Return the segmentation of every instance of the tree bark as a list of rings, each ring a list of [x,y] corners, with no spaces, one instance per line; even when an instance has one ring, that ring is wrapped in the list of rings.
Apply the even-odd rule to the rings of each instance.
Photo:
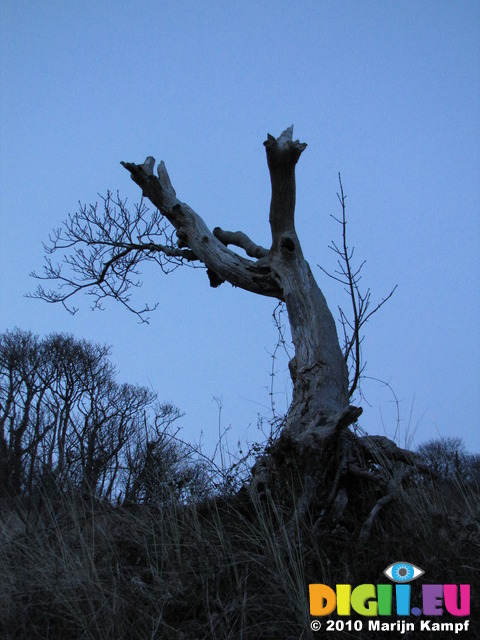
[[[199,215],[188,206],[178,200],[163,162],[158,165],[158,178],[153,173],[155,161],[151,156],[141,165],[122,163],[146,196],[176,228],[179,249],[186,249],[206,266],[211,286],[217,286],[226,281],[254,293],[275,297],[285,302],[287,309],[295,351],[290,367],[294,387],[292,400],[282,436],[301,448],[315,446],[355,420],[361,411],[348,405],[348,370],[339,343],[334,319],[305,259],[295,229],[295,167],[307,144],[292,140],[293,127],[289,127],[277,139],[270,135],[265,142],[267,159],[272,188],[270,215],[272,242],[270,250],[257,245],[243,233],[225,231],[217,227],[212,233]],[[241,246],[253,260],[238,256],[228,245]]]
[[[272,195],[270,211],[270,223],[272,235],[272,244],[269,254],[269,262],[273,272],[281,284],[283,300],[286,304],[295,351],[295,355],[289,365],[294,386],[293,397],[283,435],[303,445],[312,445],[316,441],[330,436],[337,425],[338,418],[348,406],[348,373],[344,357],[339,344],[335,322],[324,297],[314,278],[308,263],[304,258],[300,242],[296,233],[294,220],[295,206],[295,166],[306,145],[292,139],[293,128],[289,128],[276,139],[270,135],[265,143],[272,188]]]

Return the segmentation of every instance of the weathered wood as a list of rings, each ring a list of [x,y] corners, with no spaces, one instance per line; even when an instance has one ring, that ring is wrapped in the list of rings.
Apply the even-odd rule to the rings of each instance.
[[[211,285],[218,286],[224,281],[255,293],[278,298],[286,302],[295,354],[290,366],[294,388],[292,403],[286,421],[283,435],[302,446],[314,446],[343,427],[348,414],[351,423],[359,414],[348,410],[348,371],[339,343],[334,319],[306,261],[295,228],[295,167],[307,144],[293,140],[293,127],[289,127],[277,139],[270,135],[264,143],[272,188],[272,194],[269,218],[272,238],[270,251],[257,245],[242,232],[231,232],[216,228],[211,232],[198,214],[178,199],[163,162],[158,165],[158,178],[154,174],[155,160],[149,156],[142,165],[122,163],[144,194],[176,228],[179,249],[187,248],[206,266]],[[230,249],[228,245],[238,246],[257,261],[245,258]]]
[[[267,249],[256,244],[244,233],[240,231],[234,232],[225,231],[218,227],[214,227],[213,234],[226,246],[231,244],[243,249],[244,249],[248,256],[259,259],[266,257],[269,252]]]
[[[210,272],[210,280],[215,287],[223,281],[257,294],[283,299],[281,287],[266,265],[258,266],[256,262],[243,257],[231,250],[212,233],[203,220],[192,208],[178,199],[163,162],[159,164],[157,178],[153,172],[154,158],[148,157],[143,165],[121,162],[130,173],[132,178],[141,188],[143,193],[171,224],[175,228],[180,248],[188,247]]]
[[[271,267],[281,283],[283,295],[287,308],[295,354],[290,366],[294,387],[293,398],[283,435],[309,445],[332,434],[337,426],[336,417],[348,407],[348,372],[338,339],[334,319],[306,261],[295,228],[295,166],[306,145],[292,140],[293,128],[288,128],[276,141],[271,135],[265,143],[272,188],[272,195],[270,211],[270,223],[272,235],[272,245],[269,257]]]

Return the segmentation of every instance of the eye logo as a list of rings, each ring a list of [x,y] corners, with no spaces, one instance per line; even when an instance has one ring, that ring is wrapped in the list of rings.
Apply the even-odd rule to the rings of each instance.
[[[424,574],[424,571],[415,565],[411,564],[411,563],[399,561],[388,566],[384,571],[385,576],[391,580],[398,583],[407,583],[412,581]]]

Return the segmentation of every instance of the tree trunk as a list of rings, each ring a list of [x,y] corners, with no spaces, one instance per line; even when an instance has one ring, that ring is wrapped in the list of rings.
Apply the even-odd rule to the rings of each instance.
[[[295,196],[295,166],[306,145],[292,141],[292,131],[290,127],[277,140],[270,136],[265,143],[272,187],[272,196],[270,212],[270,223],[272,234],[272,244],[268,257],[270,267],[281,284],[282,297],[286,304],[295,351],[295,355],[289,365],[294,386],[293,397],[283,435],[303,446],[309,446],[331,435],[341,414],[348,406],[348,371],[339,343],[333,316],[304,256],[294,226]]]
[[[269,135],[265,145],[272,187],[270,218],[272,242],[270,251],[255,244],[244,233],[225,231],[218,227],[210,232],[201,217],[188,206],[178,200],[163,162],[158,165],[158,178],[153,175],[155,160],[151,156],[141,165],[122,163],[130,172],[132,178],[142,189],[143,193],[175,227],[178,240],[175,254],[189,260],[199,260],[206,266],[211,286],[217,287],[225,281],[255,293],[275,297],[286,303],[295,353],[289,366],[294,386],[293,398],[282,436],[302,448],[313,446],[332,435],[339,426],[346,426],[355,420],[361,410],[348,407],[348,371],[338,340],[334,319],[304,257],[294,224],[295,200],[295,166],[307,144],[292,140],[293,127],[289,127],[277,139]],[[244,249],[255,261],[243,258],[227,246],[235,245]]]

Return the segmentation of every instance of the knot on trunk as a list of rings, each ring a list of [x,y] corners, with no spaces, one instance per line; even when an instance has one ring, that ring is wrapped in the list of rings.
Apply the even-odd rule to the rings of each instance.
[[[286,236],[281,238],[280,243],[280,248],[285,251],[292,254],[295,252],[295,244],[292,238],[288,236]]]

